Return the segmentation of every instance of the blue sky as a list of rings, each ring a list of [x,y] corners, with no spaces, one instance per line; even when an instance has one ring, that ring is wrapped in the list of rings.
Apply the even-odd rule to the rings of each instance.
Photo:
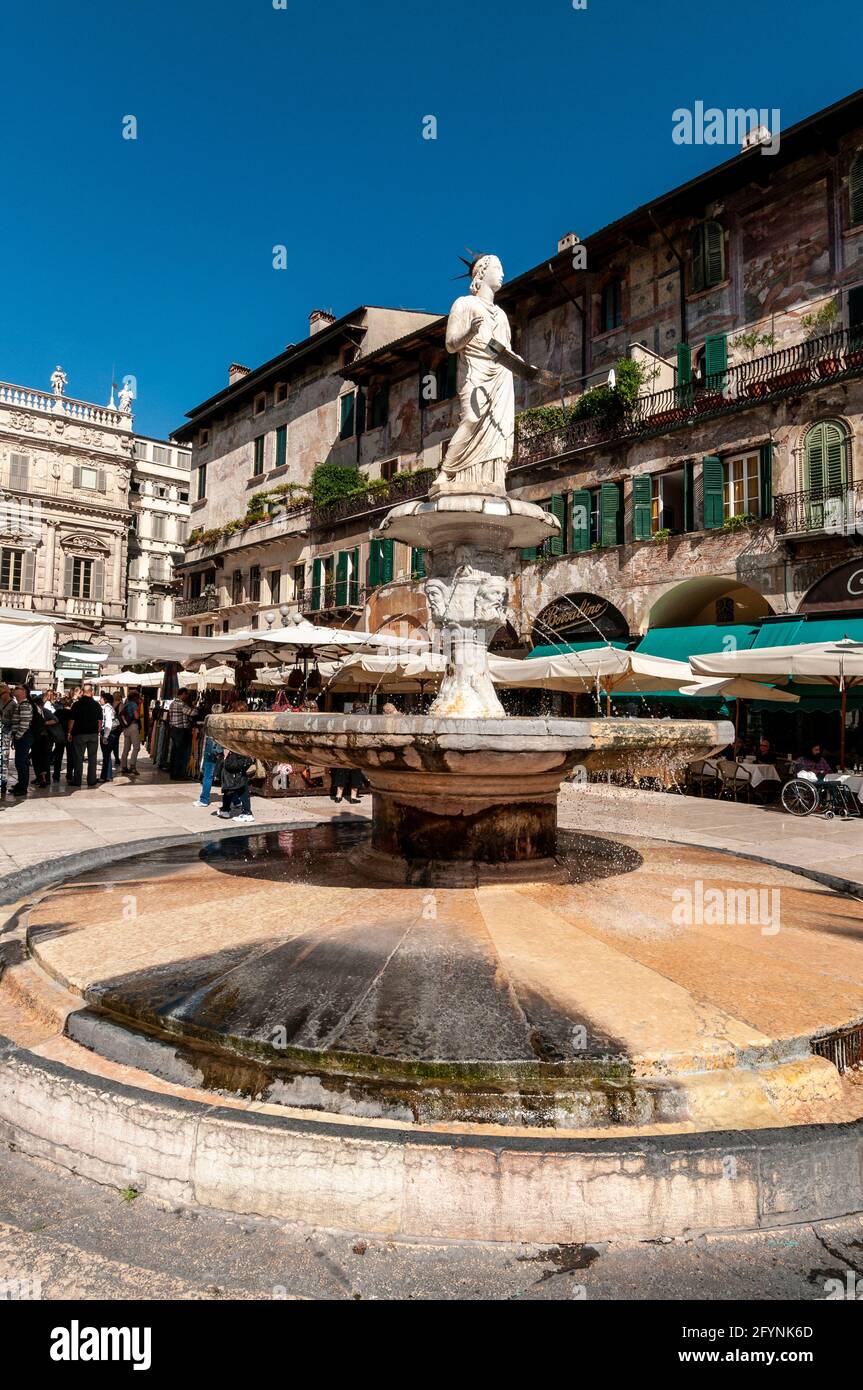
[[[87,5],[43,1],[4,8],[0,121],[4,133],[0,379],[44,387],[56,361],[68,371],[70,395],[106,400],[112,373],[137,377],[136,429],[160,437],[179,425],[188,409],[226,384],[230,360],[256,365],[306,335],[309,309],[323,306],[341,314],[362,302],[445,311],[458,288],[452,281],[465,246],[497,251],[511,277],[541,260],[569,228],[583,235],[729,156],[729,150],[672,143],[672,110],[702,100],[709,105],[780,108],[784,128],[854,90],[860,81],[859,0],[728,0],[720,6],[592,0],[580,12],[567,0],[292,0],[281,11],[269,0],[87,0]],[[287,247],[287,269],[274,271],[272,247]],[[138,140],[121,138],[126,115],[137,118]],[[427,114],[439,122],[436,141],[421,138]]]

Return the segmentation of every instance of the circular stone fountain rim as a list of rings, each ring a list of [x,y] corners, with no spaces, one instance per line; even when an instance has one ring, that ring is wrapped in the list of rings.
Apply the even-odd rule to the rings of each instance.
[[[668,722],[667,737],[658,732],[656,719],[595,717],[591,718],[441,718],[429,716],[353,715],[305,712],[270,713],[212,715],[209,722],[214,731],[255,732],[286,732],[311,735],[366,734],[372,737],[391,735],[481,736],[490,740],[555,739],[577,748],[586,739],[598,739],[599,748],[607,746],[608,735],[626,730],[634,735],[650,734],[652,744],[662,749],[667,743],[684,744],[696,740],[724,746],[730,741],[725,735],[734,728],[730,721],[677,719]]]

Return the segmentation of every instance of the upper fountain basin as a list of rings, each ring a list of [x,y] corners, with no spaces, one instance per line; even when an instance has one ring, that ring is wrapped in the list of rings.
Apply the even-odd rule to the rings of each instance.
[[[435,548],[472,542],[481,546],[495,545],[501,550],[536,546],[560,533],[560,524],[557,518],[537,505],[488,490],[473,492],[453,489],[439,492],[434,498],[404,502],[394,507],[380,523],[380,533],[420,548]]]

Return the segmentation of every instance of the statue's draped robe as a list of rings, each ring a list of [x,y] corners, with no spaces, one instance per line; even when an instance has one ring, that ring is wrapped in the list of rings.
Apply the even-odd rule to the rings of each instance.
[[[483,346],[492,338],[507,348],[511,347],[511,327],[503,310],[476,297],[466,296],[453,303],[447,326],[447,348],[459,351],[458,392],[461,406],[459,426],[449,445],[442,467],[445,478],[461,483],[504,484],[506,469],[513,454],[515,409],[513,378],[510,369],[499,365]],[[459,348],[478,310],[482,312],[483,324],[477,335]]]

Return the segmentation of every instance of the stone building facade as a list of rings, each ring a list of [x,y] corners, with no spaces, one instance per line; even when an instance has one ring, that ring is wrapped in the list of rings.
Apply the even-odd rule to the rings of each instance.
[[[362,305],[340,319],[319,309],[310,315],[309,336],[254,370],[232,363],[227,386],[189,413],[189,422],[176,431],[175,440],[192,448],[191,529],[183,572],[185,589],[175,611],[185,633],[211,635],[256,624],[260,607],[305,607],[312,587],[313,544],[309,528],[309,508],[299,504],[317,463],[331,463],[354,471],[360,462],[364,420],[373,418],[376,402],[359,400],[356,388],[339,373],[351,360],[414,328],[434,321],[434,315]],[[358,571],[346,575],[344,612],[357,609]]]
[[[189,532],[191,450],[177,444],[135,434],[134,439],[133,463],[129,501],[131,512],[129,552],[127,627],[129,631],[178,632],[182,629],[175,618],[176,584],[174,566],[184,561],[184,545]]]
[[[863,97],[857,95],[783,132],[779,152],[768,156],[756,145],[581,241],[568,234],[551,257],[505,284],[497,299],[511,317],[514,350],[558,379],[557,389],[517,380],[518,427],[508,489],[557,513],[563,534],[541,554],[523,554],[501,645],[526,649],[552,641],[641,640],[676,656],[723,646],[743,627],[829,615],[841,622],[863,612],[863,477]],[[240,531],[231,541],[258,569],[241,615],[244,624],[274,598],[263,582],[264,553],[251,561],[259,538],[284,527],[285,569],[294,565],[303,582],[278,591],[314,619],[424,630],[423,556],[375,536],[380,516],[397,500],[424,492],[457,422],[453,365],[444,348],[445,319],[415,323],[377,343],[369,336],[338,368],[345,386],[365,402],[363,428],[338,458],[358,471],[356,496],[324,508],[298,508]],[[193,550],[186,557],[198,571],[219,562]],[[290,439],[305,441],[299,397]],[[286,469],[299,468],[289,443]],[[614,390],[601,391],[615,370]]]
[[[0,382],[0,603],[1,607],[63,618],[68,641],[89,644],[98,636],[121,636],[126,622],[126,584],[130,482],[133,454],[132,418],[129,413],[71,398],[55,371],[59,390],[44,391]],[[36,673],[43,680],[53,673]]]

